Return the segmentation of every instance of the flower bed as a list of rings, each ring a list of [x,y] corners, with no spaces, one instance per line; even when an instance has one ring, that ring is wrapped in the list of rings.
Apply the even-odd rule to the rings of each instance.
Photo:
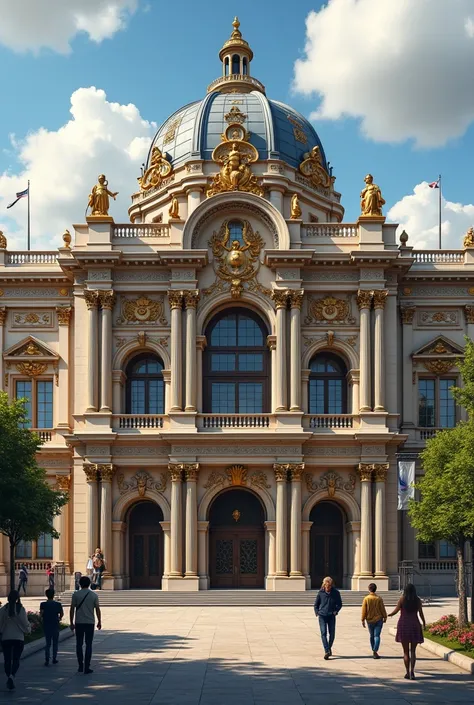
[[[427,638],[432,640],[457,652],[474,659],[474,624],[469,624],[463,627],[459,626],[457,619],[454,615],[447,615],[433,623],[428,625],[424,633]]]
[[[43,624],[39,612],[27,611],[28,620],[31,626],[31,633],[25,635],[25,645],[43,637],[44,637],[44,633]],[[61,622],[59,626],[60,630],[64,629],[68,626]]]

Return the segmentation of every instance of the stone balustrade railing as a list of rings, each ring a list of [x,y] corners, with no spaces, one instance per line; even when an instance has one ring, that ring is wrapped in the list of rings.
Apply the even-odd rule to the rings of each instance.
[[[42,443],[51,442],[53,438],[54,432],[54,430],[44,429],[40,429],[32,428],[31,430],[39,436]]]
[[[166,416],[164,415],[139,415],[128,414],[124,415],[113,415],[113,427],[120,430],[136,430],[159,429],[164,427]]]
[[[140,224],[114,224],[112,227],[112,238],[165,238],[169,237],[169,225],[161,223],[157,224],[149,224],[144,223]]]
[[[417,440],[425,441],[434,437],[438,431],[440,431],[444,429],[431,427],[429,428],[418,428],[417,431]]]
[[[58,255],[58,251],[9,251],[7,254],[7,265],[17,265],[32,264],[36,265],[43,264],[56,264]]]
[[[231,74],[227,76],[222,76],[214,80],[207,88],[207,92],[210,92],[220,85],[230,82],[243,82],[248,84],[265,93],[265,87],[261,82],[254,78],[250,76],[243,74]]]
[[[36,571],[45,572],[52,563],[52,558],[49,559],[39,560],[19,559],[15,561],[15,570],[18,571],[22,565],[25,565],[28,571],[31,572]]]
[[[344,429],[351,429],[357,426],[358,418],[350,414],[324,414],[320,415],[309,415],[305,417],[305,426],[311,430]]]
[[[433,251],[425,250],[421,250],[415,251],[411,252],[416,264],[463,264],[465,258],[463,250],[437,250]]]
[[[418,563],[418,569],[425,572],[430,571],[435,572],[444,571],[442,572],[451,571],[456,571],[457,567],[457,564],[455,560],[420,560]]]
[[[338,223],[305,223],[302,227],[302,238],[319,238],[323,237],[328,238],[354,238],[358,237],[358,228],[357,224],[345,223],[344,224]]]
[[[198,427],[209,430],[218,429],[249,428],[269,428],[271,424],[272,414],[203,414],[198,417]]]

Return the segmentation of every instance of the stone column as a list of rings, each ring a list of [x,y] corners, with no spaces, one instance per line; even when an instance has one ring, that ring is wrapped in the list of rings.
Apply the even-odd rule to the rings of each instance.
[[[290,411],[301,411],[301,327],[300,318],[304,292],[301,290],[291,290],[289,296],[291,308],[290,317],[290,336],[291,334],[290,355],[291,366],[290,373]]]
[[[370,314],[370,309],[372,300],[373,292],[367,291],[359,290],[357,296],[357,302],[360,312],[360,411],[371,411],[372,407],[371,402],[371,363]]]
[[[196,349],[196,368],[197,390],[197,411],[202,413],[203,407],[203,386],[202,382],[203,370],[203,352],[206,346],[207,341],[205,336],[197,336]]]
[[[274,464],[274,470],[277,484],[276,501],[276,567],[275,574],[278,576],[288,576],[287,546],[287,486],[288,464]]]
[[[368,576],[372,575],[372,507],[371,488],[373,469],[374,465],[370,464],[359,463],[358,469],[361,485],[361,557],[360,576]]]
[[[290,536],[290,576],[302,576],[301,561],[301,545],[302,541],[301,534],[301,511],[302,513],[301,498],[302,494],[301,481],[302,474],[304,470],[304,464],[293,464],[289,465],[289,471],[291,482],[291,513]]]
[[[70,357],[69,350],[69,326],[72,314],[72,308],[69,306],[59,306],[55,308],[58,322],[59,352],[60,359],[57,370],[57,383],[59,388],[58,401],[57,421],[55,425],[59,428],[69,429],[69,387],[70,383],[69,374],[69,361]]]
[[[347,379],[349,384],[352,391],[351,398],[351,413],[354,415],[358,415],[360,406],[359,387],[360,371],[358,370],[351,369],[347,375]]]
[[[101,511],[100,534],[100,546],[104,555],[106,566],[106,575],[113,573],[112,529],[112,482],[115,471],[114,465],[110,464],[100,464],[97,467],[101,482]]]
[[[122,398],[122,391],[126,381],[126,376],[122,370],[112,370],[112,410],[114,414],[119,414],[124,413],[125,409]]]
[[[185,389],[185,411],[196,412],[197,408],[196,403],[196,380],[197,376],[196,363],[196,310],[199,298],[199,291],[184,291],[184,300],[186,312],[186,366]]]
[[[403,405],[402,426],[408,425],[413,426],[418,425],[418,420],[414,420],[414,405],[413,400],[414,394],[412,378],[412,371],[413,369],[411,356],[413,352],[413,321],[416,311],[415,305],[407,305],[400,308],[402,323],[402,354],[403,394]]]
[[[302,561],[301,563],[303,576],[305,577],[307,585],[309,588],[310,574],[310,530],[313,522],[309,521],[302,522]]]
[[[384,464],[374,464],[375,493],[375,576],[386,576],[386,524],[387,518],[385,515],[385,495],[386,479],[389,467],[388,463]]]
[[[98,410],[98,313],[99,298],[98,291],[86,290],[84,292],[85,301],[89,312],[88,319],[88,366],[87,379],[88,401],[87,412],[93,412]]]
[[[277,377],[276,360],[276,336],[267,336],[267,347],[269,348],[271,357],[271,412],[274,413],[276,406],[276,388],[277,382],[276,375]]]
[[[199,586],[200,589],[208,589],[208,537],[209,521],[198,521],[198,564]]]
[[[268,570],[267,577],[274,577],[276,570],[276,535],[275,537],[276,522],[272,521],[265,521],[265,528],[267,532],[267,539],[268,561]]]
[[[69,503],[61,507],[61,513],[54,517],[54,528],[59,532],[59,539],[53,541],[53,559],[54,563],[68,563],[68,527]],[[57,489],[63,492],[69,493],[70,489],[70,476],[62,475],[56,475],[56,481]]]
[[[274,290],[272,295],[276,308],[276,407],[275,411],[286,411],[288,406],[287,401],[287,378],[286,349],[286,315],[288,296],[288,290]]]
[[[184,470],[186,482],[186,511],[185,534],[185,547],[186,553],[185,564],[185,577],[197,577],[198,554],[197,539],[197,480],[199,468],[199,463],[184,464]]]
[[[385,368],[384,345],[384,309],[388,292],[387,290],[377,290],[373,292],[373,297],[375,313],[374,338],[374,411],[385,411]]]
[[[4,325],[6,321],[7,311],[6,307],[0,307],[0,389],[6,389],[6,385],[4,385],[3,372],[3,359],[4,337]]]
[[[188,201],[188,219],[192,212],[200,205],[202,189],[198,187],[193,187],[195,188],[191,188],[187,191]]]
[[[180,291],[169,291],[168,293],[171,312],[171,399],[170,412],[182,410],[182,315],[183,293]]]
[[[170,568],[169,573],[170,577],[182,577],[182,478],[183,464],[169,464],[169,469],[171,477],[171,520],[170,525],[171,535]]]
[[[93,464],[84,464],[83,469],[86,476],[88,488],[87,489],[87,505],[86,509],[87,523],[87,558],[91,557],[98,545],[98,500],[97,465]]]
[[[309,387],[310,369],[301,369],[301,390],[302,410],[304,414],[309,414]]]
[[[112,312],[115,302],[115,293],[111,290],[107,291],[99,291],[99,295],[102,312],[101,313],[102,318],[101,322],[102,326],[101,367],[101,402],[100,411],[112,412]]]
[[[126,528],[126,523],[119,521],[112,521],[112,542],[113,556],[114,576],[118,577],[121,580],[114,587],[124,588],[124,582],[123,582],[125,575],[124,555],[125,549],[124,540]]]
[[[474,305],[465,305],[464,308],[465,315],[467,327],[467,335],[471,340],[474,339]],[[1,319],[1,310],[0,312],[0,321]]]
[[[164,570],[163,577],[165,578],[169,577],[170,567],[171,540],[170,533],[170,521],[164,521],[159,523],[163,530],[163,542],[164,560],[163,562],[164,566]]]

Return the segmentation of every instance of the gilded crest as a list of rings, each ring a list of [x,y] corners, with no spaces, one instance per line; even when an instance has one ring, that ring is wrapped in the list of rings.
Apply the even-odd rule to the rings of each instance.
[[[247,115],[242,112],[237,106],[238,105],[233,105],[228,113],[225,114],[224,118],[226,122],[231,124],[235,123],[242,124],[247,119]]]
[[[156,481],[146,470],[140,470],[126,482],[123,474],[118,475],[117,480],[120,493],[124,494],[130,491],[137,491],[139,496],[140,497],[144,497],[147,490],[152,489],[161,492],[165,492],[168,480],[168,473],[164,472],[160,473],[160,480]]]
[[[153,188],[159,187],[164,179],[172,174],[172,167],[169,161],[165,157],[158,147],[153,147],[149,167],[138,180],[141,191],[147,191]]]
[[[207,191],[208,197],[224,192],[233,191],[240,191],[249,192],[263,197],[263,190],[248,165],[257,162],[259,154],[256,148],[249,142],[250,134],[242,125],[246,116],[238,110],[231,116],[232,110],[225,116],[232,120],[221,137],[222,141],[214,150],[212,154],[213,161],[221,165],[219,173],[214,176],[210,187]]]
[[[355,491],[356,479],[354,475],[350,474],[348,479],[346,482],[337,472],[329,471],[320,477],[319,482],[313,480],[313,475],[310,473],[306,473],[305,478],[308,491],[312,493],[321,490],[326,490],[329,497],[334,497],[337,491],[345,491],[351,494]]]
[[[167,325],[167,320],[164,315],[164,310],[163,299],[156,300],[152,300],[145,296],[141,296],[136,300],[124,299],[122,305],[121,317],[117,319],[117,324],[132,323],[154,323],[158,322],[163,325]]]
[[[312,185],[316,187],[330,188],[334,182],[334,178],[330,176],[323,166],[322,161],[322,156],[319,147],[315,145],[310,152],[305,154],[302,162],[299,167],[300,172],[311,181]]]
[[[244,466],[238,465],[229,466],[226,470],[226,474],[230,484],[233,486],[243,486],[247,484],[247,470]]]
[[[308,314],[305,320],[305,324],[307,325],[313,322],[320,323],[342,324],[346,322],[351,323],[354,321],[350,315],[350,310],[349,301],[344,299],[339,299],[332,296],[327,296],[322,299],[315,299],[310,297],[308,303]]]
[[[224,221],[219,231],[214,232],[208,243],[212,251],[214,258],[213,264],[216,275],[216,282],[203,292],[205,296],[216,291],[223,291],[230,290],[232,298],[240,298],[246,282],[249,290],[258,291],[267,294],[271,293],[256,281],[256,276],[259,270],[260,264],[259,255],[264,246],[264,242],[258,231],[254,231],[248,221],[243,221],[242,237],[244,244],[237,240],[230,241],[230,234],[229,221]]]

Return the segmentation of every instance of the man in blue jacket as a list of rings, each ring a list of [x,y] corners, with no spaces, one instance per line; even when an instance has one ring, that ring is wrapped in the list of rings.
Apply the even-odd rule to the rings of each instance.
[[[323,581],[322,586],[315,600],[314,609],[316,616],[318,617],[322,641],[325,653],[324,658],[327,661],[332,654],[332,647],[335,637],[336,617],[342,607],[342,601],[340,593],[334,586],[334,580],[330,577],[326,577]],[[329,633],[329,642],[326,634]]]

